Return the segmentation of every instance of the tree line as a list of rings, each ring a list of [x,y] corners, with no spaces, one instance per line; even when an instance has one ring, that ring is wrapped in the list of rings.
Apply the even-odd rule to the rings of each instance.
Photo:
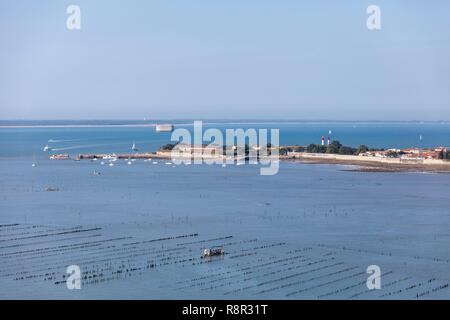
[[[443,151],[445,150],[441,150],[438,155],[438,159],[445,160],[450,160],[450,152],[449,150]]]
[[[297,152],[320,153],[335,154],[348,155],[356,155],[361,153],[365,153],[365,152],[374,150],[365,145],[361,145],[357,148],[350,147],[348,146],[342,145],[339,141],[335,140],[331,144],[327,145],[315,144],[310,144],[305,147],[301,146],[285,147],[280,147],[280,155],[287,155],[288,152]]]

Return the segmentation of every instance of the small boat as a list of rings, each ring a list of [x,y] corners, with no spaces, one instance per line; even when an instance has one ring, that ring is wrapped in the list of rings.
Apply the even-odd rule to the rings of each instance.
[[[114,166],[114,163],[110,162],[112,163],[109,163],[110,168],[111,167]]]
[[[114,152],[113,154],[109,154],[102,157],[103,160],[109,160],[113,161],[117,160],[117,156]]]
[[[137,151],[139,150],[136,146],[134,142],[133,143],[132,148],[131,149],[136,152]]]
[[[202,257],[204,258],[207,257],[217,256],[221,256],[225,254],[224,250],[221,246],[220,248],[212,248],[204,249]]]
[[[174,128],[172,124],[156,124],[155,129],[156,132],[172,132]]]
[[[51,149],[48,145],[48,143],[43,149],[44,152],[51,151]]]
[[[53,160],[66,160],[70,159],[70,158],[68,154],[54,154],[50,156],[50,159]]]

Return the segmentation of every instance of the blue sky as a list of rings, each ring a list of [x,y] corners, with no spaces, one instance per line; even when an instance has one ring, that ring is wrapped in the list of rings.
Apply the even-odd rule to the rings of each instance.
[[[4,0],[0,4],[0,119],[73,119],[212,118],[374,120],[450,120],[450,1],[441,1],[343,1],[233,0],[89,1],[79,0],[65,1],[43,0],[38,1]],[[366,27],[366,9],[371,3],[381,7],[382,30],[370,32]],[[81,7],[81,31],[69,31],[66,27],[66,7],[75,3]]]

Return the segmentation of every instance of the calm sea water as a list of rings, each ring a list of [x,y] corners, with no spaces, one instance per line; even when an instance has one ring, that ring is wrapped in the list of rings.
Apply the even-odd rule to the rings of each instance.
[[[282,162],[277,176],[260,176],[258,166],[183,165],[174,166],[163,161],[153,162],[135,161],[130,165],[121,159],[112,167],[97,161],[51,161],[41,149],[47,143],[57,152],[127,152],[134,141],[143,150],[153,150],[170,141],[170,133],[157,134],[149,127],[103,127],[95,128],[0,128],[0,298],[77,299],[81,298],[144,299],[180,298],[217,299],[448,299],[450,278],[450,176],[446,174],[412,173],[373,173],[349,171],[350,166]],[[287,124],[263,125],[258,127],[279,127],[282,144],[304,144],[317,141],[330,130],[335,138],[349,145],[365,144],[382,147],[415,145],[420,134],[424,145],[450,144],[449,125],[389,124],[333,124],[329,123]],[[66,269],[70,265],[79,265],[84,276],[81,290],[68,290],[65,283]],[[382,273],[382,289],[367,290],[368,265],[379,265]],[[209,260],[201,259],[202,249],[223,245],[226,255]],[[30,166],[33,151],[39,159],[37,167]],[[221,128],[254,126],[220,124]]]
[[[42,160],[34,169],[26,159],[0,159],[0,298],[51,298],[62,299],[93,298],[176,299],[180,298],[217,299],[241,298],[248,299],[416,299],[417,295],[424,299],[450,298],[450,291],[447,286],[450,282],[449,215],[450,180],[448,175],[411,173],[368,173],[345,171],[346,166],[282,163],[278,175],[260,177],[258,167],[205,165],[175,166],[138,161],[131,165],[119,160],[113,168],[96,161],[60,161]],[[81,290],[67,290],[64,277],[68,265],[78,265],[86,275]],[[382,271],[382,289],[371,291],[366,288],[367,266],[377,264]],[[209,260],[200,259],[203,248],[223,246],[227,255]],[[49,193],[47,187],[59,188]]]
[[[450,146],[450,123],[392,123],[330,122],[299,122],[297,123],[276,123],[232,124],[218,123],[212,124],[204,123],[204,129],[217,128],[223,131],[227,128],[233,129],[240,128],[246,129],[251,128],[278,128],[280,132],[280,143],[284,145],[306,145],[310,143],[320,143],[322,135],[326,137],[331,129],[331,139],[338,140],[343,144],[356,147],[362,143],[374,148],[393,148],[446,146]],[[156,133],[153,127],[87,127],[43,128],[0,128],[0,157],[30,157],[35,152],[37,157],[47,156],[41,152],[43,147],[47,144],[56,152],[74,154],[90,152],[129,152],[134,141],[141,151],[154,151],[163,144],[170,143],[170,133]],[[178,124],[176,128],[182,127],[192,131],[192,125]]]

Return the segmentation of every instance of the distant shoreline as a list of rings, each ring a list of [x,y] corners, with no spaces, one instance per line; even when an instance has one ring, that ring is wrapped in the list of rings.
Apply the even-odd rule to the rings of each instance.
[[[343,165],[356,166],[352,169],[347,169],[343,171],[356,172],[378,172],[382,173],[407,172],[412,172],[441,173],[450,174],[450,162],[441,164],[417,163],[384,163],[381,161],[375,161],[371,162],[363,159],[346,160],[315,158],[286,158],[279,160],[289,161],[302,164],[318,164]]]
[[[75,125],[65,124],[67,125],[60,124],[62,125],[0,125],[0,128],[86,128],[107,127],[154,127],[157,125],[155,124],[112,124],[108,125],[94,124],[90,125],[86,124]]]
[[[450,174],[450,161],[441,163],[388,163],[381,161],[372,161],[355,156],[355,159],[341,159],[331,158],[311,157],[303,157],[299,158],[290,156],[279,156],[279,161],[301,164],[335,165],[347,165],[355,168],[351,168],[345,169],[342,171],[355,172],[392,173],[402,172],[425,173],[429,173]],[[160,159],[173,160],[169,154],[165,154],[149,152],[144,154],[146,157],[134,157],[130,154],[124,155],[120,155],[121,159],[135,158],[140,159],[150,158],[151,159]],[[0,160],[5,161],[16,159],[21,159],[21,157],[17,158],[5,157],[0,157]],[[86,157],[83,159],[88,160],[93,158]]]
[[[268,156],[274,161],[283,161],[295,163],[316,164],[347,165],[356,166],[356,169],[348,169],[344,171],[371,172],[421,172],[444,173],[450,173],[450,161],[440,160],[410,161],[402,161],[399,159],[369,158],[371,157],[331,155],[335,157],[329,157],[319,154],[312,155],[308,153],[303,156],[284,156],[274,157]],[[149,152],[151,153],[133,154],[117,154],[117,159],[128,159],[132,158],[139,159],[160,159],[173,160],[171,152]],[[104,157],[104,154],[87,154],[83,155],[79,155],[79,159],[90,160],[95,158],[100,159]],[[206,157],[202,156],[202,160],[209,159],[213,159],[226,161],[226,158],[214,157]],[[196,158],[192,155],[189,157],[180,157],[177,159],[188,159],[192,161]]]
[[[144,120],[56,120],[0,120],[0,128],[73,128],[118,127],[154,127],[158,124],[169,123],[175,126],[192,126],[195,119],[166,120],[165,119],[148,121]],[[254,119],[234,120],[208,119],[204,120],[198,119],[204,123],[202,124],[211,125],[261,125],[265,124],[269,125],[304,124],[339,124],[368,125],[379,125],[383,124],[396,125],[450,125],[450,121],[421,121],[417,120],[405,121],[391,121],[369,120],[258,120]]]

